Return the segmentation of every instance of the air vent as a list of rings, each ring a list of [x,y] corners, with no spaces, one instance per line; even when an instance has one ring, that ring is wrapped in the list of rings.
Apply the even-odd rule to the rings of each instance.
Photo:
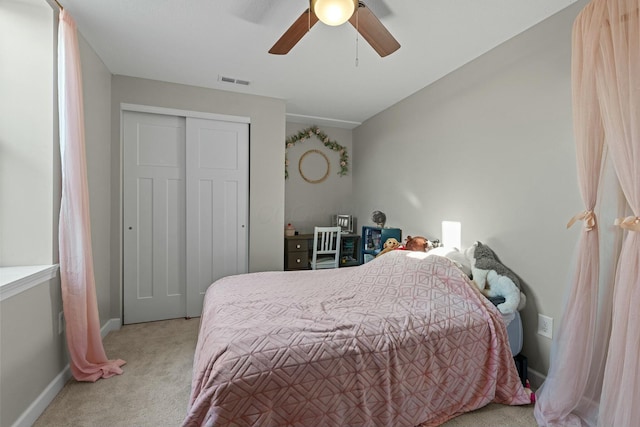
[[[219,81],[229,83],[247,86],[250,85],[250,81],[238,79],[230,77],[223,76],[219,76]]]

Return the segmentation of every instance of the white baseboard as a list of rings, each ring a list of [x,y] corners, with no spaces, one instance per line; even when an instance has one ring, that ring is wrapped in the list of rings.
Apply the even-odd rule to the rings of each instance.
[[[101,336],[103,340],[109,332],[118,330],[122,327],[122,322],[120,318],[111,318],[113,319],[109,319],[101,329]]]
[[[528,377],[532,390],[538,390],[542,384],[546,379],[546,376],[539,372],[529,368],[527,371],[528,371]]]
[[[39,417],[62,389],[66,383],[71,377],[70,365],[68,363],[63,369],[21,415],[13,424],[12,427],[31,427]],[[121,327],[122,323],[120,318],[112,318],[107,321],[100,331],[103,339],[109,332],[119,330]]]

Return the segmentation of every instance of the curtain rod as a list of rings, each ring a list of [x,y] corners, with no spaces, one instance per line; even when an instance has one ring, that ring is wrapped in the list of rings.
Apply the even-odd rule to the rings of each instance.
[[[54,1],[61,10],[64,10],[64,7],[60,4],[58,0],[54,0]]]

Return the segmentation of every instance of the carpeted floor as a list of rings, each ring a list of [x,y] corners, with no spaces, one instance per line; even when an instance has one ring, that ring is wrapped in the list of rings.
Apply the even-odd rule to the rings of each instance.
[[[70,380],[36,422],[33,427],[167,427],[180,426],[186,411],[189,396],[193,355],[197,338],[199,318],[187,320],[180,319],[123,326],[121,330],[109,334],[104,341],[105,349],[109,358],[121,358],[128,362],[123,368],[124,374],[94,383],[81,383]],[[491,404],[474,412],[462,415],[445,423],[444,427],[536,427],[532,405],[520,407]]]

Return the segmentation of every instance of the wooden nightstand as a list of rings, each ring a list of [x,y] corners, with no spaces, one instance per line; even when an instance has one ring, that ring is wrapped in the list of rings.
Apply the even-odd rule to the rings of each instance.
[[[309,239],[313,242],[313,235],[302,234],[302,235],[289,236],[285,237],[285,270],[294,270],[309,269],[309,252],[310,248]]]

